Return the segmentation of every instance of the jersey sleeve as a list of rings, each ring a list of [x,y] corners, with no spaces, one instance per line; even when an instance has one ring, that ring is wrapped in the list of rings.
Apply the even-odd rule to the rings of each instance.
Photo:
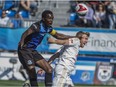
[[[69,46],[80,45],[80,40],[77,38],[69,38]]]

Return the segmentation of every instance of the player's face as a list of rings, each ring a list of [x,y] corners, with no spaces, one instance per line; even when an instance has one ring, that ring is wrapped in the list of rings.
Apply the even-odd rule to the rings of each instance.
[[[45,18],[44,17],[44,21],[47,26],[51,26],[53,22],[54,17],[53,14],[47,14]]]
[[[81,39],[80,40],[80,47],[82,47],[82,49],[85,45],[86,43],[87,45],[88,40],[88,36],[85,34],[83,34]]]
[[[4,10],[2,13],[2,18],[6,17],[6,12]]]

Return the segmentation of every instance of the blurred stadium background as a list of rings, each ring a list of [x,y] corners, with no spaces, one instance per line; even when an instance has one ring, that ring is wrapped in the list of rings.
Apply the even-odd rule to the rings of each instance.
[[[6,86],[10,87],[11,86],[22,86],[23,82],[26,80],[27,76],[26,74],[26,78],[22,75],[21,71],[22,71],[26,72],[22,69],[21,70],[21,65],[19,62],[17,54],[17,49],[18,43],[22,33],[34,22],[40,20],[42,11],[46,9],[52,10],[54,14],[54,20],[53,27],[59,32],[70,35],[75,35],[78,31],[82,30],[83,31],[87,31],[91,33],[91,36],[88,43],[83,50],[81,48],[75,65],[76,70],[72,72],[71,78],[75,84],[75,86],[80,87],[82,86],[87,87],[93,86],[98,87],[107,87],[105,86],[111,87],[116,84],[116,31],[116,2],[114,1],[105,1],[99,0],[93,1],[79,0],[75,1],[69,0],[61,1],[63,0],[30,0],[32,6],[28,9],[21,7],[21,3],[20,2],[25,0],[0,0],[0,87]],[[37,48],[38,52],[42,53],[43,56],[47,59],[61,46],[57,45],[50,45],[46,42],[47,34],[44,40],[39,48]],[[84,18],[79,17],[75,11],[75,5],[81,2],[87,4],[90,9],[90,13]],[[43,82],[44,80],[44,75],[40,76],[38,73],[37,78],[38,76],[38,82],[41,82],[40,86],[44,86]],[[99,12],[98,7],[102,6],[105,9],[103,10],[102,11],[103,16],[99,16],[96,14],[100,14],[101,10]],[[4,23],[2,17],[3,19],[3,10],[5,10],[5,14],[7,18],[7,22]],[[18,13],[20,16],[17,17],[14,15]],[[51,64],[54,68],[55,63]],[[84,85],[79,85],[82,84]]]

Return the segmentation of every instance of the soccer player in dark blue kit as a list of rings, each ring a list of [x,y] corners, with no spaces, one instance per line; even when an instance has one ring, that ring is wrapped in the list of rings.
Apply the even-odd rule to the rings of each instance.
[[[46,72],[45,77],[45,86],[50,86],[48,87],[52,86],[52,68],[48,62],[44,59],[44,57],[35,50],[36,48],[41,42],[46,34],[48,33],[50,34],[57,39],[67,39],[72,37],[74,36],[70,36],[59,33],[55,30],[53,29],[51,25],[52,25],[54,17],[53,13],[49,10],[46,10],[42,12],[42,18],[41,20],[34,23],[23,33],[21,39],[19,43],[18,50],[18,56],[21,63],[26,70],[28,74],[30,82],[30,85],[33,87],[33,86],[36,87],[38,86],[37,81],[37,76],[35,68],[35,66],[37,66],[41,68]]]

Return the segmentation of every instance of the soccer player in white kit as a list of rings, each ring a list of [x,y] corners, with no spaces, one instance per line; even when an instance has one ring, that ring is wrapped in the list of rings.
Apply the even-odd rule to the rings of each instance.
[[[76,36],[77,37],[68,39],[68,44],[66,39],[64,42],[66,42],[64,46],[60,47],[62,48],[58,50],[48,61],[50,63],[56,58],[58,58],[58,62],[56,66],[55,65],[54,73],[55,71],[54,76],[53,83],[53,87],[70,87],[74,86],[70,77],[71,72],[73,71],[75,67],[75,63],[77,59],[77,57],[79,50],[80,46],[82,49],[84,46],[88,41],[88,39],[90,35],[88,32],[84,32],[80,31],[76,34]]]
[[[48,61],[50,65],[56,58],[58,58],[58,62],[56,66],[55,65],[54,73],[55,71],[54,76],[53,83],[53,87],[70,87],[74,86],[70,77],[71,72],[73,71],[75,67],[75,63],[77,59],[77,57],[79,50],[80,46],[82,49],[84,46],[88,41],[88,39],[90,35],[90,33],[81,31],[79,31],[74,38],[72,38],[65,40],[58,40],[51,38],[48,39],[49,44],[50,43],[53,43],[63,45]],[[39,73],[42,73],[43,71],[44,70],[40,70]]]

